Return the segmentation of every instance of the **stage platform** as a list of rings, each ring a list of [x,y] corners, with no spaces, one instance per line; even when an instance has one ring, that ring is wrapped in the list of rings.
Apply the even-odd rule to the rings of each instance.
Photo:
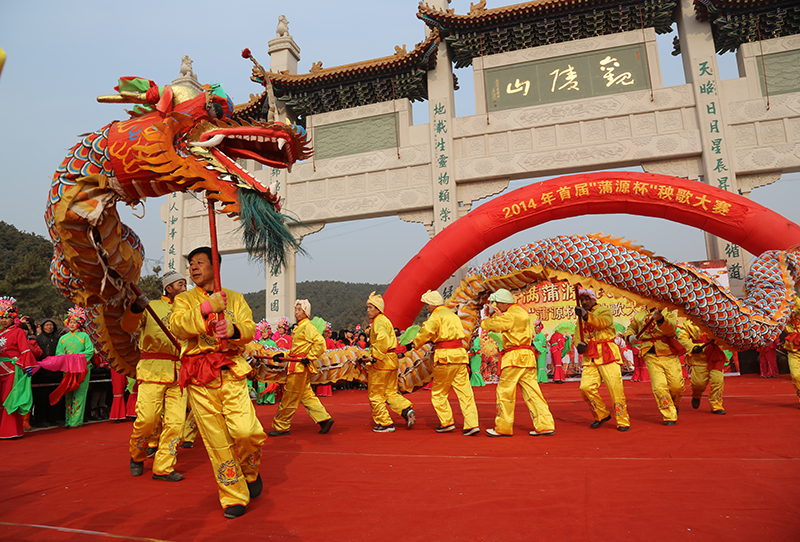
[[[296,415],[290,436],[267,439],[261,471],[265,490],[240,519],[224,520],[210,464],[202,443],[179,452],[177,471],[187,478],[177,483],[151,480],[150,459],[141,478],[129,474],[128,444],[132,423],[102,422],[75,429],[56,428],[27,434],[23,439],[0,442],[0,540],[20,541],[107,540],[210,541],[269,540],[292,541],[618,541],[799,541],[800,529],[800,405],[788,375],[772,380],[749,375],[725,378],[725,416],[711,415],[706,399],[697,411],[690,407],[688,381],[677,426],[663,427],[649,383],[625,382],[633,428],[626,433],[616,431],[613,421],[590,430],[591,415],[575,382],[541,385],[557,423],[554,437],[530,437],[531,421],[519,392],[513,438],[463,437],[460,430],[438,435],[429,393],[421,390],[407,396],[414,402],[419,423],[407,431],[398,415],[396,433],[373,434],[366,391],[346,390],[321,399],[336,421],[330,434],[324,436],[301,408]],[[482,430],[494,426],[495,386],[475,388]],[[267,431],[277,406],[257,406],[258,415]],[[462,421],[456,400],[451,399],[458,425]]]

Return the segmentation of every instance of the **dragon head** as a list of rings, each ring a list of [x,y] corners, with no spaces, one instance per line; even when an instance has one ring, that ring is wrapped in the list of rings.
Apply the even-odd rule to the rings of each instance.
[[[276,184],[267,185],[248,172],[237,160],[253,160],[269,167],[290,169],[296,161],[308,158],[311,153],[305,130],[289,123],[253,121],[251,113],[265,97],[254,96],[248,104],[235,106],[219,85],[205,85],[201,92],[186,86],[157,86],[151,81],[138,78],[122,78],[117,88],[119,95],[99,97],[98,101],[140,104],[130,112],[131,119],[111,124],[108,138],[109,154],[117,181],[131,202],[154,192],[158,195],[176,191],[205,191],[205,198],[220,202],[222,212],[241,218],[245,244],[251,255],[264,258],[274,270],[283,265],[286,243],[296,248],[296,243],[286,228]]]

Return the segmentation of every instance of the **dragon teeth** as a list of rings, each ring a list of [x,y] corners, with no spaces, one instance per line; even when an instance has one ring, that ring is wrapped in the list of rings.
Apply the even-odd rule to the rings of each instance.
[[[285,145],[285,140],[281,138],[280,137],[277,141],[277,145],[279,150],[282,150]]]

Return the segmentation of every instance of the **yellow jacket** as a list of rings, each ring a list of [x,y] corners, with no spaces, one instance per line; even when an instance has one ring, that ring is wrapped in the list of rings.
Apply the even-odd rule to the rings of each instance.
[[[397,354],[395,352],[397,345],[397,339],[392,325],[390,321],[385,315],[381,313],[372,320],[370,331],[370,355],[376,360],[372,364],[373,368],[377,370],[397,370],[399,365]]]
[[[312,361],[307,367],[310,374],[317,374],[317,370],[315,362],[326,350],[325,341],[317,329],[308,318],[303,318],[295,327],[292,333],[292,346],[287,356],[300,359],[307,358]],[[290,362],[288,367],[287,374],[303,373],[306,367],[303,363],[295,362]]]
[[[441,305],[432,312],[414,339],[414,348],[418,348],[429,341],[436,343],[458,340],[463,341],[466,337],[461,320],[449,309]],[[467,364],[469,360],[464,346],[457,348],[450,348],[434,349],[434,362],[440,364]]]
[[[481,323],[481,328],[487,331],[502,333],[504,350],[518,346],[530,346],[533,337],[533,333],[530,326],[530,319],[527,312],[517,304],[512,304],[504,314],[496,313]],[[519,349],[509,351],[502,355],[501,370],[506,367],[514,367],[537,368],[536,357],[531,349]]]
[[[800,333],[800,297],[795,296],[791,315],[787,324],[785,330],[789,335],[783,344],[785,349],[790,352],[800,352],[800,336],[796,335]]]
[[[171,383],[176,382],[178,372],[180,368],[179,356],[180,352],[173,344],[147,311],[138,314],[133,312],[131,304],[126,311],[121,322],[122,329],[129,333],[139,332],[139,338],[140,360],[137,365],[136,379],[144,382],[165,383]],[[158,300],[153,300],[148,304],[167,327],[172,304],[168,297],[163,296]]]
[[[173,309],[169,316],[169,330],[182,342],[181,357],[220,351],[220,341],[211,333],[207,333],[207,328],[200,306],[209,296],[202,288],[196,287],[177,296],[173,303]],[[239,331],[239,337],[235,339],[227,339],[227,349],[224,353],[231,361],[229,368],[238,376],[245,376],[251,369],[244,356],[245,345],[254,339],[255,327],[250,308],[240,293],[224,288],[227,296],[227,307],[224,313],[226,319],[230,320]]]
[[[611,309],[605,305],[595,304],[588,313],[588,319],[579,323],[583,328],[583,342],[587,344],[588,350],[583,356],[583,366],[592,363],[599,365],[615,362],[622,365],[622,356],[618,346],[614,341],[616,333]],[[581,340],[580,333],[576,325],[576,330],[573,340],[575,344]]]
[[[676,355],[670,345],[671,342],[677,342],[676,334],[677,328],[677,315],[673,312],[666,310],[662,310],[663,321],[660,326],[654,319],[644,330],[645,324],[652,313],[647,309],[642,309],[635,315],[625,333],[626,337],[632,334],[636,334],[641,341],[640,350],[643,356],[648,353],[652,353],[659,357]]]

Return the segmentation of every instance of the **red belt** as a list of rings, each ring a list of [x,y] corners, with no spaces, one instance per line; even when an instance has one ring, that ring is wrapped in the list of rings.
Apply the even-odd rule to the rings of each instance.
[[[439,342],[434,344],[435,350],[442,349],[455,349],[464,348],[462,340],[456,339],[457,340],[452,340]]]
[[[614,342],[614,339],[604,340],[606,341],[592,340],[587,345],[587,349],[583,356],[593,359],[597,359],[598,356],[602,355],[603,363],[601,364],[606,364],[621,361],[614,351],[610,346],[610,343]],[[602,352],[598,352],[598,344],[600,343]]]

